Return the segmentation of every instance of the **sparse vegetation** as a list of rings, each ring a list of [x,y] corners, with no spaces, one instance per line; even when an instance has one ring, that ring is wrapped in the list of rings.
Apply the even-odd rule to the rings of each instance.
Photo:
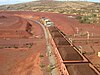
[[[51,64],[50,63],[47,67],[47,71],[50,72],[54,69],[55,69],[55,65]]]
[[[19,47],[15,46],[13,47],[17,49]]]
[[[78,19],[80,23],[88,23],[86,24],[95,23],[100,23],[100,22],[97,22],[100,21],[100,18],[96,15],[98,14],[90,14],[88,15],[82,16],[78,16],[77,19]],[[98,19],[99,20],[97,20],[97,19]]]
[[[46,67],[45,66],[45,64],[41,63],[40,66],[42,68]]]
[[[45,56],[41,55],[39,57],[41,58]]]
[[[29,43],[31,44],[26,44],[26,47],[31,48],[33,44]]]
[[[82,23],[86,23],[90,24],[91,23],[95,23],[100,24],[100,3],[86,2],[77,2],[79,1],[75,2],[68,1],[66,2],[52,1],[48,2],[47,0],[47,2],[43,2],[35,1],[36,2],[23,3],[11,5],[6,5],[0,6],[0,10],[26,10],[24,11],[29,10],[36,12],[52,12],[59,13],[77,15],[81,15],[81,17],[78,17],[79,21]]]

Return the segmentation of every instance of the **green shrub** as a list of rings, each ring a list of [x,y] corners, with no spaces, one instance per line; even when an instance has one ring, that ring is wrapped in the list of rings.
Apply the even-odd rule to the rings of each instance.
[[[39,57],[44,57],[44,56],[40,54]]]
[[[45,66],[45,64],[41,63],[40,66],[42,68],[46,67]]]

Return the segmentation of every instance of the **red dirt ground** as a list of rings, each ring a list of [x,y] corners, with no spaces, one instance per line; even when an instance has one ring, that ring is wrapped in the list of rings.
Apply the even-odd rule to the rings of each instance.
[[[44,75],[48,74],[48,73],[41,70],[40,63],[41,63],[40,60],[41,60],[39,56],[41,53],[43,54],[44,58],[42,62],[46,65],[48,65],[49,62],[47,57],[46,54],[46,43],[43,30],[41,26],[31,21],[28,21],[33,25],[33,29],[34,35],[31,39],[34,39],[32,40],[34,44],[33,44],[32,48],[12,48],[0,49],[0,75],[32,75],[30,74],[35,75]]]
[[[43,16],[47,18],[48,18],[52,19],[50,20],[53,21],[56,26],[65,33],[68,34],[73,34],[74,33],[72,28],[71,27],[67,22],[66,15],[54,13],[42,13],[36,12],[38,13],[30,12],[22,12],[24,11],[20,12],[11,12],[9,11],[4,13],[10,14],[14,14],[27,15],[26,17],[31,15],[31,16],[35,17],[34,16],[40,17],[44,17]],[[66,29],[67,27],[67,31]],[[36,19],[37,19],[37,18],[36,17]]]
[[[28,17],[29,15],[29,18],[32,17],[36,16],[36,19],[40,17],[45,17],[51,19],[51,22],[52,20],[55,24],[55,26],[56,26],[62,31],[66,34],[71,34],[76,33],[76,29],[74,28],[78,27],[80,31],[84,31],[82,32],[87,31],[91,32],[89,33],[94,33],[94,35],[99,35],[100,29],[100,27],[94,24],[81,24],[74,18],[70,18],[66,17],[70,15],[67,15],[55,13],[51,13],[37,12],[33,12],[25,11],[27,12],[21,11],[22,12],[18,11],[14,11],[12,12],[8,11],[4,13],[11,14],[15,14],[24,15],[25,18],[25,16]],[[2,13],[1,11],[0,13]]]
[[[29,50],[12,50],[4,49],[0,49],[0,55],[4,55],[4,61],[2,58],[1,61],[2,59],[4,63],[1,66],[0,71],[1,75],[11,75],[11,73],[8,72],[10,71],[12,72],[12,75],[14,74],[18,74],[19,73],[18,71],[16,72],[14,71],[19,70],[20,72],[20,74],[24,74],[29,75],[30,70],[31,69],[27,70],[27,73],[25,72],[22,71],[25,70],[32,64],[27,65],[23,64],[22,65],[21,67],[19,65],[18,68],[16,68],[16,66],[21,64],[21,62],[25,61],[23,62],[27,63],[26,59],[27,60],[31,60],[29,61],[27,62],[33,63],[36,65],[37,61],[35,64],[31,59],[31,57],[37,57],[34,60],[39,60],[38,55],[38,49],[40,53],[42,51],[43,51],[45,47],[45,42],[44,43],[45,39],[43,38],[41,39],[39,39],[36,43],[37,46],[33,46],[33,48]],[[15,11],[11,12],[13,11],[2,12],[4,11],[0,12],[1,13],[5,13],[13,15],[13,14],[15,15],[19,15],[20,17],[20,15],[25,18],[32,18],[32,16],[34,20],[37,20],[38,18],[43,16],[47,18],[51,19],[51,21],[53,21],[56,27],[57,27],[63,32],[66,34],[72,34],[76,33],[76,29],[74,28],[78,27],[79,28],[79,32],[84,32],[89,31],[89,33],[91,33],[92,35],[92,33],[96,36],[100,36],[99,34],[100,32],[100,27],[96,25],[92,24],[81,24],[75,19],[66,17],[69,15],[58,14],[56,13],[42,13],[38,12],[34,13],[36,12],[22,11]],[[35,34],[35,36],[39,36],[39,37],[42,36],[43,36],[43,32],[42,32],[40,36],[40,34],[41,30],[42,29],[38,29],[39,27],[39,26],[34,27],[36,25],[32,26],[35,28],[34,32]],[[88,56],[89,58],[88,59],[92,59],[93,57],[95,60],[92,61],[98,60],[97,59],[98,58],[95,58],[97,56],[94,56],[91,58]],[[22,66],[26,66],[24,67],[22,68],[24,69],[18,70],[23,67]],[[43,73],[39,70],[40,72],[41,74],[40,75],[42,75],[42,74]],[[38,70],[39,68],[37,65],[36,71],[38,67]],[[37,54],[37,55],[37,56],[35,55],[33,54]],[[36,18],[33,17],[35,16]],[[43,42],[44,44],[42,44]],[[15,70],[14,68],[15,66]]]

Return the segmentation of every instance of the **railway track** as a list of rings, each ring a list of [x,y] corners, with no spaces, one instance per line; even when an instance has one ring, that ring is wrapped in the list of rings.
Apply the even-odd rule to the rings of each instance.
[[[61,75],[69,75],[67,74],[72,75],[100,75],[100,74],[96,68],[87,60],[88,59],[84,57],[75,46],[71,44],[70,40],[66,39],[62,32],[57,28],[54,26],[50,26],[52,27],[48,27],[48,29],[52,37],[52,39],[53,39],[59,53],[62,60],[61,63],[65,65],[65,66],[62,71]],[[67,70],[68,74],[63,71],[66,70]],[[58,58],[59,60],[59,57]]]

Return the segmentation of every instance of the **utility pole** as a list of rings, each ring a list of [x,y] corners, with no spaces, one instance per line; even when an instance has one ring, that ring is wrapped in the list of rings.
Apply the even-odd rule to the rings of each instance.
[[[78,27],[75,28],[76,30],[77,35],[79,32],[79,28]]]
[[[88,31],[87,32],[87,39],[91,38],[90,37],[90,35]]]
[[[89,41],[88,40],[90,39],[90,35],[88,31],[86,32],[87,34],[87,45]]]

